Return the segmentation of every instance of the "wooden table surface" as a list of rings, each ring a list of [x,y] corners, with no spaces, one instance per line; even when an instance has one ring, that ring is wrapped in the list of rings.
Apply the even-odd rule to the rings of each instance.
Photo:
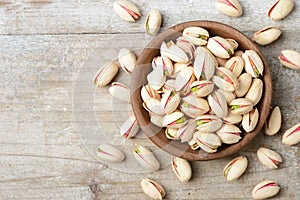
[[[274,1],[264,0],[240,0],[245,14],[239,18],[229,18],[215,10],[213,1],[195,0],[167,0],[145,1],[131,0],[141,9],[142,17],[137,23],[122,22],[113,11],[111,0],[0,0],[0,7],[0,136],[0,199],[147,199],[140,187],[140,180],[145,177],[153,178],[165,187],[167,194],[166,199],[250,199],[253,186],[264,179],[277,180],[281,187],[281,192],[273,199],[300,199],[300,155],[299,144],[291,147],[281,144],[282,132],[300,120],[300,102],[299,71],[283,68],[279,63],[277,57],[282,49],[292,49],[300,51],[300,22],[299,1],[295,0],[296,5],[293,11],[286,19],[276,22],[270,20],[265,14]],[[120,106],[107,95],[107,88],[100,91],[92,87],[90,74],[94,73],[100,65],[91,66],[89,55],[96,52],[96,58],[103,62],[115,59],[119,48],[127,47],[138,53],[153,38],[145,35],[143,26],[147,12],[152,8],[158,8],[163,16],[163,30],[178,23],[191,20],[213,20],[229,24],[250,36],[256,31],[266,26],[275,25],[283,31],[281,38],[273,44],[260,48],[270,64],[273,83],[273,105],[281,106],[283,117],[282,129],[277,135],[270,137],[262,133],[248,146],[236,155],[246,155],[249,160],[249,166],[244,175],[237,181],[227,182],[222,175],[223,166],[233,157],[214,161],[192,163],[193,177],[190,182],[183,184],[178,181],[169,165],[154,173],[132,173],[135,164],[119,168],[101,163],[90,154],[92,146],[102,142],[93,137],[96,127],[101,127],[101,131],[108,135],[117,133],[117,126],[130,111],[128,105]],[[255,152],[261,146],[273,148],[282,155],[284,161],[278,170],[270,170],[260,164]],[[128,82],[130,77],[120,74],[118,78]],[[88,87],[86,94],[76,92]],[[137,164],[136,172],[141,170]]]

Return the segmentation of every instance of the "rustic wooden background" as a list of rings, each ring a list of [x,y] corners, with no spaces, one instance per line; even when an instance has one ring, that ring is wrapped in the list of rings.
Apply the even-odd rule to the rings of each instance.
[[[140,8],[143,15],[137,23],[127,23],[120,20],[113,11],[111,0],[0,0],[0,139],[0,199],[147,199],[140,188],[139,181],[145,176],[153,178],[162,184],[167,192],[166,199],[251,199],[252,186],[264,179],[275,179],[281,186],[281,192],[273,199],[300,199],[300,155],[299,144],[292,147],[281,145],[282,132],[300,120],[300,102],[299,71],[283,68],[279,63],[277,57],[282,49],[292,49],[300,51],[299,45],[300,41],[300,2],[295,0],[296,5],[292,13],[284,21],[273,22],[265,14],[274,1],[264,0],[240,0],[245,13],[242,18],[228,18],[214,9],[213,1],[195,0],[167,0],[145,1],[131,0]],[[79,75],[83,72],[81,66],[88,61],[89,55],[99,48],[106,49],[106,53],[99,54],[102,60],[113,60],[116,56],[116,49],[127,46],[138,53],[152,38],[145,35],[143,26],[146,14],[152,8],[158,8],[163,16],[163,29],[185,21],[202,19],[213,20],[229,24],[239,29],[249,36],[255,31],[268,25],[275,25],[283,31],[283,35],[276,43],[261,48],[270,65],[273,82],[273,104],[281,106],[283,117],[282,131],[273,137],[267,137],[262,133],[248,146],[238,154],[248,156],[249,162],[247,172],[237,181],[227,183],[222,176],[222,168],[231,158],[206,162],[192,162],[193,179],[184,185],[177,180],[170,167],[166,167],[152,174],[130,173],[123,172],[101,163],[88,153],[89,143],[94,137],[89,137],[81,141],[80,137],[91,134],[88,127],[98,125],[103,126],[105,119],[101,119],[101,106],[97,108],[97,117],[89,120],[87,116],[91,116],[95,111],[74,106],[74,98],[78,99],[77,95]],[[273,148],[283,156],[284,161],[278,170],[268,170],[257,161],[256,150],[262,146]],[[82,103],[92,100],[86,97],[97,97],[98,91],[82,96]],[[120,113],[130,112],[128,107],[124,106]],[[79,129],[81,123],[85,123],[86,129]],[[106,119],[112,125],[111,116]],[[89,73],[93,74],[97,66]]]

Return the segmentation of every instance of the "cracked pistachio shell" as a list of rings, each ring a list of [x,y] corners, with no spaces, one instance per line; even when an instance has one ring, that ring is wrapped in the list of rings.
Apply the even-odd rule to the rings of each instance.
[[[180,97],[179,93],[175,93],[174,91],[170,90],[166,90],[162,96],[161,102],[161,106],[164,110],[164,113],[169,114],[175,111],[180,103]]]
[[[192,170],[190,165],[188,161],[184,159],[178,157],[174,157],[171,164],[173,172],[174,172],[179,180],[184,183],[189,181],[192,175]]]
[[[257,125],[259,118],[259,113],[257,108],[255,109],[254,109],[248,113],[243,115],[242,124],[242,126],[245,131],[249,133],[250,132],[254,130]]]
[[[139,19],[141,14],[137,6],[126,0],[118,0],[113,3],[113,8],[117,15],[123,20],[130,22],[134,22]]]
[[[279,164],[282,162],[282,159],[280,155],[276,152],[270,149],[261,147],[261,148],[258,149],[257,154],[258,158],[263,165],[264,165],[270,169],[277,169]]]
[[[202,150],[208,153],[214,153],[216,152],[218,147],[221,146],[221,141],[219,137],[216,134],[212,133],[203,133],[199,131],[197,131],[194,135],[195,140]]]
[[[241,59],[243,58],[239,56],[235,56],[231,58],[226,62],[224,67],[232,72],[233,72],[233,74],[237,77],[239,77],[241,74],[244,68],[245,63],[243,59]]]
[[[205,97],[209,95],[209,94],[213,92],[214,87],[214,83],[211,81],[204,80],[202,81],[194,81],[190,86],[191,90],[193,93],[194,94],[198,97]]]
[[[198,131],[203,132],[214,132],[221,128],[223,123],[221,119],[214,115],[204,115],[200,116],[195,119],[195,124],[196,122],[197,127],[196,127]]]
[[[280,54],[279,59],[282,65],[289,68],[297,70],[300,70],[300,53],[296,51],[290,50],[285,50],[281,51],[281,56]]]
[[[159,65],[153,69],[153,71],[148,74],[147,77],[148,84],[155,90],[160,90],[164,84],[166,80],[166,76],[164,74],[164,70],[162,65]]]
[[[241,131],[238,127],[234,125],[225,124],[216,132],[217,134],[220,138],[223,143],[228,144],[233,144],[238,142],[241,138]]]
[[[226,59],[230,57],[230,56],[234,54],[234,50],[232,47],[231,43],[229,42],[225,39],[221,37],[218,36],[214,36],[216,37],[209,38],[208,42],[207,47],[214,55],[220,58],[222,58]]]
[[[223,67],[217,67],[216,70],[216,74],[213,78],[213,82],[214,82],[216,86],[223,90],[230,92],[232,92],[236,90],[237,87],[238,89],[239,83],[237,78],[230,70]]]
[[[300,123],[299,123],[295,125],[289,129],[285,132],[282,138],[282,143],[288,145],[294,145],[299,143],[300,141]]]
[[[165,134],[167,139],[176,140],[180,139],[178,137],[178,129],[176,128],[169,128],[171,127],[165,129]]]
[[[136,65],[137,61],[137,59],[134,53],[131,51],[125,48],[121,48],[118,54],[118,58],[120,65],[125,72],[127,73],[131,73],[134,69]]]
[[[226,100],[227,104],[228,104],[237,97],[235,95],[233,92],[229,92],[221,89],[218,89],[217,91],[223,94]]]
[[[234,114],[230,111],[229,111],[227,116],[226,117],[222,119],[225,124],[239,124],[242,120],[242,115]]]
[[[195,78],[195,76],[193,74],[193,67],[187,67],[180,71],[175,80],[175,87],[177,92],[182,91],[184,93],[188,93],[190,90],[190,88],[189,88],[192,82],[194,82]]]
[[[249,100],[245,98],[240,98],[233,100],[230,104],[231,108],[231,112],[234,114],[238,114],[241,115],[246,114],[252,110],[253,108],[253,103]]]
[[[141,95],[142,99],[144,102],[152,98],[156,99],[160,99],[160,97],[159,93],[155,90],[149,85],[143,85],[143,86],[141,90]]]
[[[200,148],[200,147],[196,141],[194,137],[188,141],[188,144],[192,150],[196,150]]]
[[[281,31],[277,28],[273,26],[268,26],[270,27],[266,27],[260,30],[255,33],[254,34],[252,40],[261,45],[266,45],[270,44],[275,41],[280,37],[281,33]]]
[[[167,57],[173,61],[179,63],[189,63],[191,59],[188,54],[190,52],[186,52],[186,50],[181,48],[173,42],[169,42],[167,43],[163,42],[160,48],[160,52],[162,56],[166,56]]]
[[[104,161],[115,162],[119,162],[123,161],[125,157],[123,153],[118,149],[115,147],[111,145],[105,144],[103,144],[99,146],[97,150],[97,155],[99,158],[100,159]]]
[[[251,76],[255,78],[261,76],[259,75],[263,75],[264,66],[262,61],[260,57],[255,51],[251,50],[247,50],[243,53],[242,58],[244,59],[245,63],[245,71],[251,75]]]
[[[157,115],[164,115],[165,113],[163,107],[161,105],[161,101],[157,99],[152,98],[148,100],[142,104],[145,110],[146,110],[150,113]]]
[[[129,87],[124,84],[123,84],[119,82],[113,82],[110,88],[109,87],[109,92],[112,96],[113,97],[119,100],[126,102],[130,102],[130,92]]]
[[[246,157],[242,156],[238,156],[240,157],[237,157],[232,160],[224,167],[223,174],[226,178],[229,181],[238,179],[245,171],[246,170],[248,165],[248,161]]]
[[[274,135],[279,131],[281,127],[282,119],[281,111],[279,106],[276,106],[272,111],[270,115],[265,124],[265,133],[268,135]]]
[[[180,138],[182,143],[184,142],[188,142],[191,138],[192,139],[194,133],[196,129],[196,124],[194,120],[193,119],[189,119],[187,124],[183,127],[179,129],[178,130],[177,135],[178,133],[178,138]]]
[[[117,74],[119,70],[118,69],[118,64],[117,66],[116,62],[111,62],[113,63],[109,63],[100,68],[95,75],[93,80],[97,87],[101,88],[101,87],[105,86],[110,83]]]
[[[213,111],[216,115],[217,116],[221,118],[226,117],[228,113],[228,109],[226,100],[225,96],[221,93],[217,91],[214,92],[208,96],[208,102],[212,111]]]
[[[150,171],[155,171],[159,169],[160,168],[160,164],[159,162],[151,151],[147,148],[142,146],[138,146],[134,151],[133,153],[135,158],[141,165],[147,169],[152,170]]]
[[[252,79],[251,75],[247,73],[244,73],[240,75],[238,79],[239,83],[240,83],[238,88],[236,89],[235,93],[237,97],[241,97],[245,96],[245,95],[248,91],[252,83]]]
[[[268,11],[267,15],[273,20],[280,20],[286,17],[292,10],[294,6],[294,0],[277,0],[270,8]]]
[[[152,199],[157,200],[162,200],[165,195],[165,191],[163,187],[158,183],[148,178],[144,178],[143,180],[142,178],[141,185],[142,189],[145,194]]]
[[[187,120],[182,112],[178,111],[176,111],[170,114],[165,115],[163,118],[162,123],[164,127],[177,128],[177,129],[182,127],[186,125],[187,121]]]
[[[188,57],[190,61],[193,60],[194,57],[195,47],[192,43],[189,38],[185,36],[182,36],[176,39],[176,45],[180,48],[184,50]]]
[[[274,196],[279,192],[280,188],[278,184],[274,181],[270,180],[264,180],[255,186],[252,191],[252,195],[253,199],[261,200],[262,199],[266,199]]]
[[[196,97],[196,96],[192,94],[183,98],[180,107],[181,111],[188,116],[192,118],[196,118],[197,116],[202,115],[208,112],[209,110],[209,106],[207,100],[202,98]]]
[[[183,36],[185,36],[189,38],[191,42],[195,45],[206,45],[209,37],[209,35],[208,31],[200,27],[188,27],[183,30]]]
[[[163,127],[162,122],[163,115],[162,117],[162,115],[158,115],[156,114],[150,113],[150,119],[151,123],[152,123],[157,126],[159,127]]]
[[[195,52],[194,71],[194,73],[197,79],[200,80],[200,79],[209,80],[213,77],[215,70],[215,69],[218,65],[218,63],[216,59],[206,48],[202,47],[198,47]]]
[[[160,29],[162,20],[162,17],[159,11],[160,10],[153,8],[155,9],[150,10],[146,18],[145,25],[145,29],[147,34],[150,35],[156,35]]]
[[[262,96],[263,92],[263,81],[260,79],[256,79],[258,78],[254,79],[253,79],[252,83],[246,95],[245,96],[246,99],[250,100],[253,104],[255,106],[260,100]]]
[[[122,136],[127,139],[134,137],[137,133],[139,129],[139,127],[136,119],[135,116],[131,116],[121,125],[120,130],[120,132],[121,136]]]
[[[215,3],[215,7],[222,13],[228,16],[232,17],[236,17],[241,16],[243,12],[240,3],[236,0],[216,0]]]
[[[157,56],[159,57],[155,57],[152,62],[152,67],[154,68],[158,67],[158,66],[163,68],[163,75],[165,76],[169,76],[173,74],[173,64],[171,60],[167,57],[163,56]]]

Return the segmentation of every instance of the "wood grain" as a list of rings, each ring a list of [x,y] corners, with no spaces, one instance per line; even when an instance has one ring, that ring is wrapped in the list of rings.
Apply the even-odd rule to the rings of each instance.
[[[273,83],[273,96],[272,105],[282,106],[283,122],[281,131],[272,138],[261,134],[238,154],[247,156],[250,162],[245,174],[240,180],[228,183],[222,176],[222,168],[230,158],[213,161],[192,163],[193,175],[191,182],[182,185],[177,179],[169,166],[152,174],[137,174],[125,173],[114,170],[94,159],[82,144],[77,133],[72,104],[74,88],[81,66],[92,52],[106,41],[112,39],[119,42],[111,42],[115,49],[108,49],[101,57],[105,61],[114,59],[118,48],[127,46],[139,53],[152,38],[144,35],[143,25],[145,14],[137,24],[123,23],[111,10],[111,1],[81,0],[60,0],[42,3],[32,3],[28,0],[14,1],[7,0],[0,3],[0,113],[0,199],[133,199],[147,199],[140,188],[139,181],[146,176],[159,181],[167,191],[167,199],[247,199],[251,199],[251,191],[253,186],[263,179],[273,179],[278,181],[282,188],[280,194],[273,199],[298,199],[300,179],[299,169],[300,157],[299,145],[291,147],[280,144],[282,133],[300,120],[300,99],[299,72],[284,68],[279,64],[277,57],[281,49],[294,49],[300,51],[296,44],[300,44],[299,13],[299,4],[297,0],[295,10],[284,21],[272,22],[266,16],[266,11],[273,2],[256,0],[251,1],[240,0],[245,12],[243,17],[235,19],[226,17],[214,10],[210,1],[180,0],[175,2],[170,0],[150,2],[142,1],[134,1],[141,9],[144,14],[152,7],[161,9],[164,19],[164,29],[181,22],[199,19],[212,19],[232,25],[250,36],[255,31],[267,25],[275,25],[283,30],[283,34],[277,42],[261,49],[270,66]],[[255,154],[257,149],[262,146],[273,148],[285,158],[279,170],[268,170],[260,164]],[[89,110],[82,113],[86,114]]]

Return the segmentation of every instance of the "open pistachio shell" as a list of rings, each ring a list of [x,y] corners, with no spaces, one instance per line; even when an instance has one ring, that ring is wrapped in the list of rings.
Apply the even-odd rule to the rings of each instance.
[[[225,39],[221,37],[217,36],[214,37],[210,38],[209,38],[208,42],[207,47],[214,55],[220,58],[224,58],[226,59],[230,57],[230,56],[234,54],[234,49],[233,49],[231,44]]]
[[[276,152],[270,149],[261,147],[261,148],[258,149],[257,154],[258,157],[262,164],[269,168],[270,169],[277,169],[279,164],[282,162],[282,159],[280,155]]]
[[[160,13],[158,9],[155,8],[150,10],[146,18],[145,25],[145,29],[147,34],[150,35],[156,35],[160,29],[162,21],[162,18]]]
[[[261,76],[259,75],[263,75],[264,66],[262,61],[260,57],[255,51],[251,50],[246,50],[242,56],[245,62],[245,71],[251,75],[251,76],[255,78]]]
[[[249,132],[253,131],[256,127],[259,119],[259,113],[257,108],[254,109],[248,113],[243,115],[242,126],[245,131],[249,133]]]
[[[238,142],[241,138],[241,131],[238,127],[234,125],[225,124],[216,132],[217,134],[220,138],[223,143],[228,144],[233,144]]]
[[[188,116],[192,118],[194,118],[200,115],[202,115],[208,112],[209,111],[209,107],[208,103],[205,99],[194,96],[196,95],[191,94],[183,98],[180,107],[182,112]]]
[[[142,178],[141,185],[142,189],[146,195],[150,197],[151,199],[158,200],[162,200],[165,195],[165,191],[163,187],[158,183],[148,178],[144,178],[143,180]]]
[[[199,131],[197,131],[194,136],[195,140],[202,150],[208,153],[212,153],[216,152],[218,147],[221,146],[221,141],[219,137],[216,134],[212,133],[203,133]]]
[[[211,81],[204,80],[202,81],[194,81],[190,86],[191,90],[193,93],[194,94],[198,97],[205,97],[209,95],[209,94],[213,92],[214,87],[214,83]]]
[[[246,114],[252,110],[253,108],[253,103],[249,100],[245,98],[240,98],[233,100],[230,104],[231,108],[231,112],[234,114],[238,114],[241,115]]]
[[[223,173],[227,180],[230,181],[238,179],[245,171],[246,170],[248,165],[248,161],[246,157],[242,156],[239,156],[230,161],[225,167],[223,171]]]
[[[249,100],[253,103],[254,107],[260,100],[262,96],[263,92],[263,81],[260,79],[254,79],[252,82],[252,83],[245,97],[245,98]]]
[[[103,144],[99,146],[97,150],[97,156],[102,160],[112,162],[119,162],[123,161],[125,157],[123,153],[118,149],[115,147],[111,145],[105,144]]]
[[[95,75],[94,79],[93,79],[96,86],[100,88],[104,86],[105,86],[110,83],[117,74],[119,70],[118,69],[118,65],[114,62],[107,64],[100,68]]]
[[[180,102],[180,97],[179,93],[175,93],[174,91],[170,90],[166,90],[162,96],[161,103],[162,108],[164,109],[164,113],[169,114],[175,111],[178,106]]]
[[[125,137],[127,139],[134,137],[137,133],[139,129],[139,127],[136,119],[135,116],[130,116],[121,126],[120,128],[120,132],[121,136]]]
[[[182,112],[178,111],[176,111],[170,114],[165,115],[163,118],[162,123],[164,127],[179,128],[183,127],[187,122],[187,120]]]
[[[221,118],[226,117],[228,112],[227,103],[224,95],[221,93],[217,91],[214,92],[208,96],[208,101],[210,106],[212,110],[217,116]]]
[[[130,2],[126,0],[117,0],[119,1],[115,1],[113,5],[113,8],[117,15],[122,19],[129,22],[133,22],[137,21],[140,17],[140,15],[141,15],[139,10],[135,5]]]
[[[252,198],[255,199],[260,200],[269,198],[274,196],[279,192],[280,188],[278,184],[274,181],[270,180],[264,180],[255,186],[252,191]]]
[[[218,65],[218,64],[215,57],[205,48],[203,47],[198,47],[195,52],[194,71],[194,73],[197,79],[200,80],[200,79],[205,80],[209,80],[213,77],[215,70],[215,69]]]
[[[236,76],[230,70],[223,67],[219,67],[217,68],[216,69],[216,74],[213,78],[213,82],[217,85],[216,86],[223,90],[230,92],[232,92],[236,90],[237,87],[238,89],[239,83]]]
[[[237,77],[239,77],[244,68],[245,63],[241,56],[235,56],[233,57],[232,57],[226,62],[224,67],[227,69],[228,69],[233,72],[233,74]]]
[[[281,127],[282,119],[281,111],[279,106],[276,106],[272,111],[267,120],[265,124],[265,133],[268,135],[274,135],[279,131]]]
[[[198,131],[203,132],[214,132],[221,128],[222,124],[222,120],[216,116],[214,115],[203,115],[201,116],[200,116],[195,119],[195,124],[196,122],[197,127],[196,127]]]
[[[281,34],[281,31],[277,28],[273,26],[269,26],[262,29],[255,33],[254,34],[252,40],[261,45],[266,45],[270,44],[279,38]]]
[[[188,27],[183,30],[183,35],[189,37],[189,38],[194,45],[206,45],[209,37],[209,35],[208,31],[203,28],[199,27]]]
[[[138,146],[134,151],[133,153],[135,158],[141,165],[147,169],[152,170],[150,171],[155,171],[159,169],[160,168],[160,164],[159,162],[151,151],[147,148],[143,146]]]
[[[243,12],[240,3],[236,0],[216,0],[215,3],[215,7],[222,13],[228,16],[232,17],[236,17],[241,16]]]
[[[126,102],[130,102],[130,92],[129,87],[124,84],[123,84],[119,82],[113,82],[110,88],[109,87],[109,92],[112,96],[113,97],[119,100]]]
[[[189,181],[192,175],[192,170],[190,165],[188,161],[184,159],[176,157],[174,157],[171,164],[173,171],[176,175],[179,180],[184,183]]]
[[[238,88],[236,89],[235,94],[238,96],[236,97],[241,97],[245,96],[245,95],[248,91],[252,83],[252,79],[251,75],[247,73],[244,73],[240,75],[238,79],[239,83],[240,83]]]
[[[297,70],[300,70],[300,53],[296,51],[292,50],[285,50],[281,51],[281,56],[280,54],[279,59],[282,65],[289,68]]]
[[[273,20],[279,20],[285,18],[292,10],[294,6],[294,0],[277,0],[270,8],[268,11],[268,17],[269,17]]]

